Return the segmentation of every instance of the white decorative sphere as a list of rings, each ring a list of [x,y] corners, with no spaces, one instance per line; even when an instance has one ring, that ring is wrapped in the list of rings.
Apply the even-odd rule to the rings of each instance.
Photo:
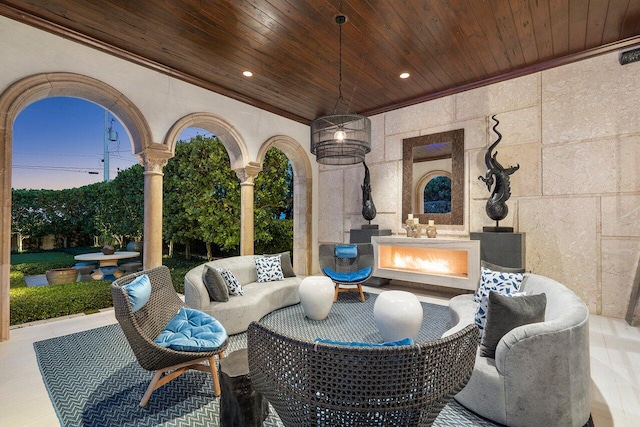
[[[422,324],[423,318],[423,311],[422,306],[415,295],[409,292],[401,291],[386,291],[379,294],[374,305],[374,317],[376,325],[382,337],[385,342],[400,340],[409,337],[415,340]]]
[[[322,320],[327,317],[331,309],[334,300],[335,288],[334,282],[328,277],[324,276],[308,276],[301,281],[298,289],[300,300],[304,313],[309,319],[316,320]]]

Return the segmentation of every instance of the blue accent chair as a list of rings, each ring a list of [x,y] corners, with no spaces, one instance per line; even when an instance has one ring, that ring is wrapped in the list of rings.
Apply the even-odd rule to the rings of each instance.
[[[319,256],[320,268],[325,275],[332,279],[335,284],[335,292],[334,301],[337,301],[339,293],[352,291],[359,292],[362,302],[366,301],[362,288],[362,284],[368,280],[372,273],[374,261],[372,244],[368,243],[361,244],[322,244],[319,248]]]

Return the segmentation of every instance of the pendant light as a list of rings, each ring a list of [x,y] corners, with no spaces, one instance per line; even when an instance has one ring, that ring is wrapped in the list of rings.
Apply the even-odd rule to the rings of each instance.
[[[335,21],[339,26],[340,31],[339,48],[339,96],[333,114],[319,117],[311,122],[311,153],[316,155],[316,161],[321,164],[334,165],[345,165],[361,163],[365,160],[365,154],[371,151],[371,122],[367,117],[356,114],[345,113],[337,114],[338,107],[343,103],[342,88],[342,25],[348,19],[343,15],[335,16]]]

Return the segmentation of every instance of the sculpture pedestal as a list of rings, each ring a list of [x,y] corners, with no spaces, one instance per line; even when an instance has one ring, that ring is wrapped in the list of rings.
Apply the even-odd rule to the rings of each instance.
[[[391,229],[379,229],[377,225],[362,225],[360,229],[350,229],[350,243],[371,243],[371,236],[388,236],[392,235]],[[377,287],[389,284],[391,280],[378,277],[370,277],[364,284],[369,286],[373,286]]]
[[[470,232],[470,240],[480,240],[480,259],[501,266],[513,268],[525,268],[525,233],[486,232]]]

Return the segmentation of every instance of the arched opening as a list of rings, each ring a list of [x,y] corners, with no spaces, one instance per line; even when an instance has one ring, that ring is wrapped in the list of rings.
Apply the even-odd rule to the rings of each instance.
[[[415,211],[422,214],[437,213],[451,213],[451,173],[443,170],[434,170],[425,174],[417,181],[416,185],[414,198],[415,202]]]
[[[238,255],[241,233],[240,220],[240,187],[236,173],[231,170],[228,152],[216,135],[200,128],[187,128],[180,136],[175,146],[174,155],[164,168],[163,191],[164,208],[163,229],[164,242],[168,245],[169,258],[179,253],[189,260],[194,256],[204,256],[208,259]]]
[[[11,183],[13,123],[20,112],[27,106],[43,98],[58,96],[66,96],[80,98],[93,102],[107,109],[119,118],[129,134],[134,154],[140,156],[152,143],[151,131],[142,114],[135,105],[116,89],[98,80],[82,75],[70,73],[51,73],[31,76],[16,82],[4,91],[0,97],[0,187],[3,203],[0,212],[0,241],[2,245],[0,252],[0,341],[8,340],[10,319],[9,300],[10,249],[11,229]]]
[[[309,158],[302,146],[291,137],[278,135],[269,139],[261,146],[257,158],[257,164],[262,165],[267,152],[272,147],[278,148],[285,154],[291,163],[294,177],[293,182],[294,213],[293,234],[293,264],[296,274],[305,275],[311,274],[312,252],[311,248],[312,226],[312,170]]]
[[[219,141],[223,144],[229,156],[231,169],[235,172],[240,180],[241,192],[241,211],[240,218],[241,224],[240,251],[241,255],[253,254],[254,250],[253,245],[253,179],[259,170],[256,164],[248,161],[248,152],[244,140],[231,123],[220,117],[210,113],[192,113],[178,120],[171,128],[165,137],[164,143],[173,153],[179,137],[187,128],[194,127],[202,129],[216,136]]]

